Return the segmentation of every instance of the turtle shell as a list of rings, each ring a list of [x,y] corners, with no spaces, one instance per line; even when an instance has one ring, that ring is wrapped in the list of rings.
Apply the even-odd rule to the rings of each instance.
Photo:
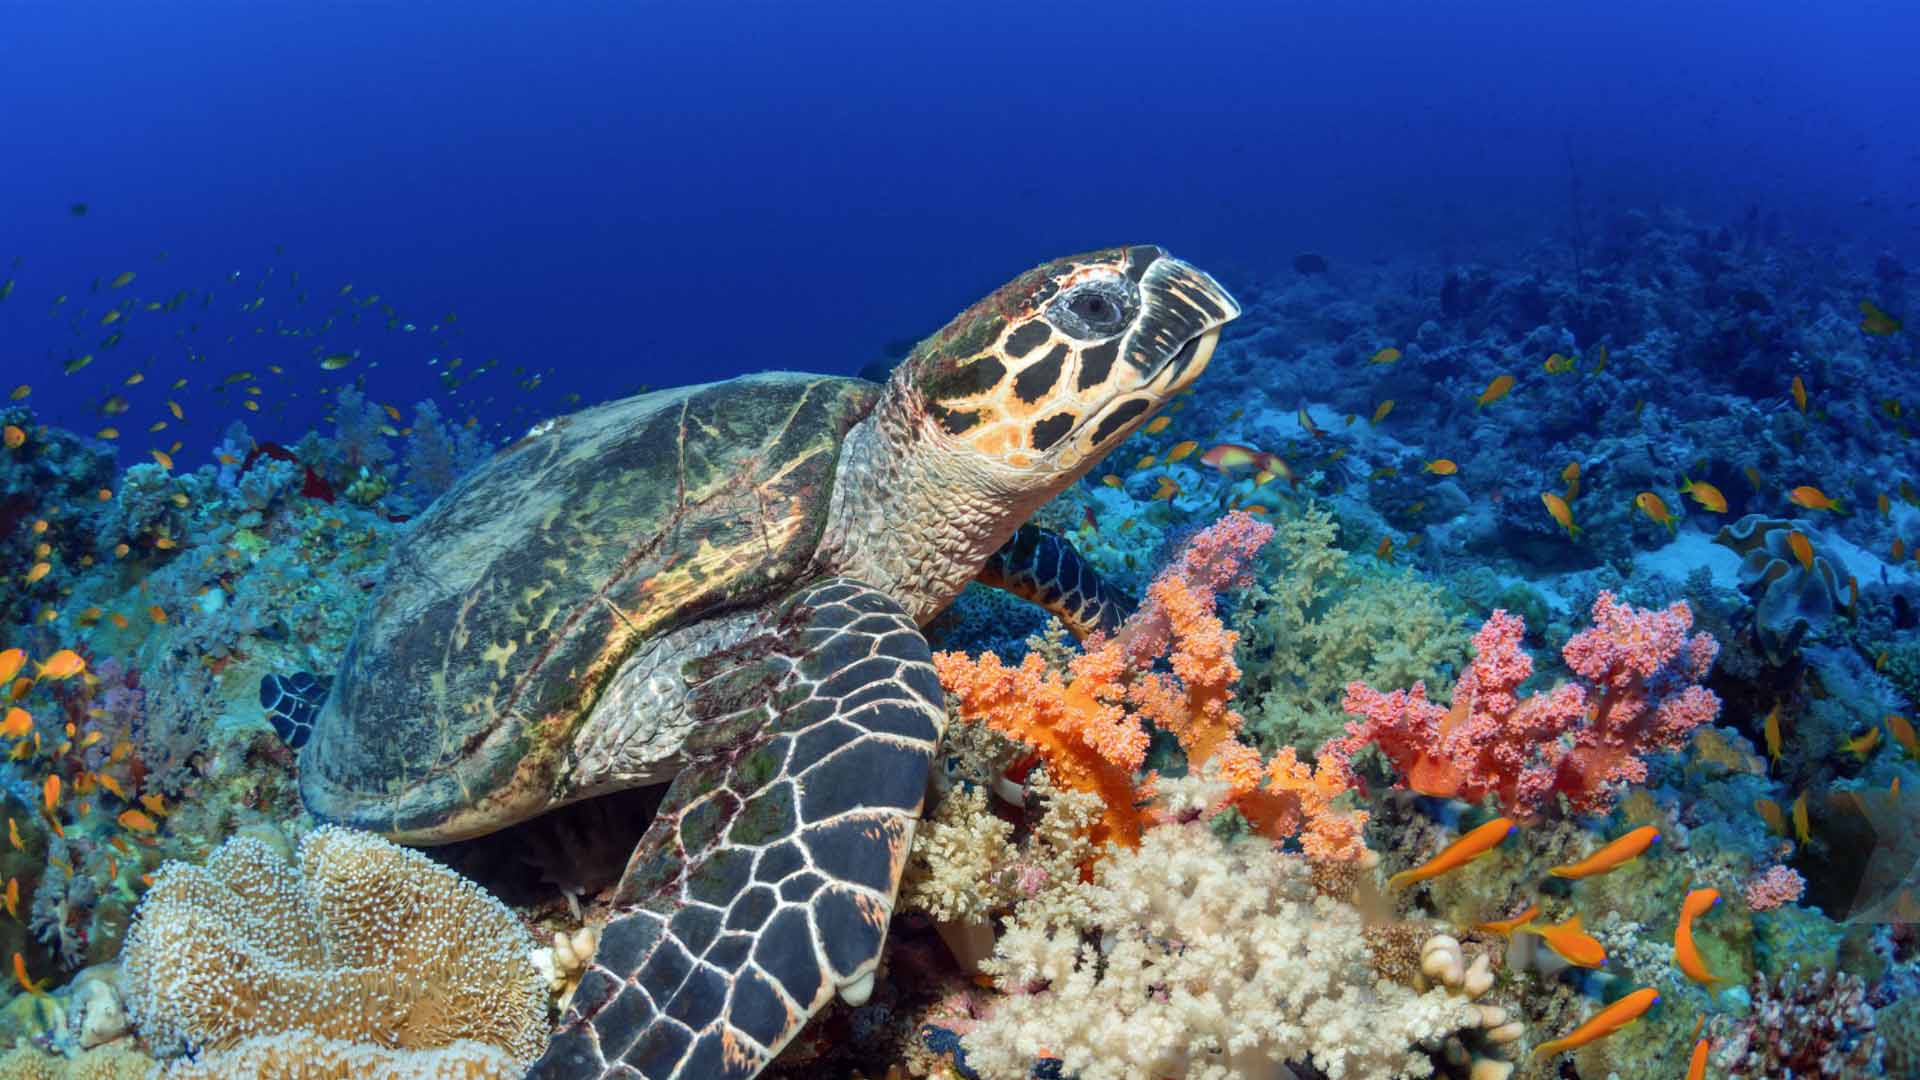
[[[391,553],[383,581],[358,624],[301,761],[301,794],[316,815],[420,843],[481,834],[542,812],[563,796],[555,787],[565,749],[614,671],[641,644],[686,623],[777,596],[805,572],[823,529],[840,446],[848,429],[870,410],[881,388],[860,380],[781,372],[627,398],[552,421],[498,453],[430,507]]]

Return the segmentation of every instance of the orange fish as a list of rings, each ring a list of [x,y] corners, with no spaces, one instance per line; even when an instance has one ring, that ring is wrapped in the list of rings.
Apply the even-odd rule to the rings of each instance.
[[[139,810],[129,809],[122,812],[117,819],[119,824],[130,831],[150,833],[156,831],[157,826],[151,817]]]
[[[141,795],[139,800],[144,807],[155,816],[164,816],[167,812],[163,798],[157,794],[150,793]]]
[[[1395,399],[1385,399],[1375,409],[1370,420],[1370,424],[1376,425],[1386,418],[1391,412],[1395,405]]]
[[[17,877],[8,880],[5,896],[5,902],[8,913],[18,921],[19,883]]]
[[[1570,507],[1564,498],[1551,492],[1542,492],[1540,498],[1553,519],[1567,531],[1570,538],[1577,539],[1582,529],[1574,523]]]
[[[1210,448],[1200,459],[1201,463],[1224,472],[1236,469],[1253,467],[1259,464],[1266,455],[1259,451],[1237,444],[1223,443]]]
[[[1378,350],[1370,359],[1370,363],[1381,364],[1391,364],[1401,358],[1402,352],[1397,348],[1389,346]]]
[[[164,624],[168,622],[168,617],[166,612],[160,605],[156,604],[150,606],[149,613],[151,620],[156,624]],[[1167,481],[1163,477],[1163,483]]]
[[[1145,433],[1150,435],[1159,433],[1167,428],[1171,422],[1171,416],[1162,415],[1149,422],[1144,429]]]
[[[33,731],[32,716],[25,709],[14,706],[7,709],[4,722],[0,724],[0,736],[15,739],[24,738]]]
[[[27,661],[27,655],[23,649],[15,647],[0,651],[0,684],[9,683],[23,668]]]
[[[1176,444],[1169,450],[1165,459],[1168,464],[1177,463],[1193,453],[1199,447],[1196,440],[1185,440]]]
[[[110,621],[119,629],[127,629],[129,625],[129,621],[125,615],[118,612],[114,612],[109,617]]]
[[[1375,557],[1391,564],[1393,552],[1393,544],[1391,536],[1384,536],[1377,547]]]
[[[44,996],[44,991],[41,984],[36,983],[29,978],[23,955],[19,952],[15,952],[12,959],[13,973],[16,980],[26,991],[35,996]]]
[[[63,649],[52,655],[45,663],[36,665],[35,679],[64,680],[83,673],[87,668],[84,659],[71,649]]]
[[[1774,834],[1783,837],[1789,835],[1784,813],[1778,803],[1766,798],[1756,798],[1754,805],[1756,811]]]
[[[1565,500],[1570,501],[1578,496],[1580,485],[1581,469],[1578,460],[1570,463],[1562,470],[1561,477],[1566,486]]]
[[[1394,888],[1426,880],[1467,864],[1491,852],[1509,835],[1518,830],[1511,818],[1497,817],[1465,834],[1423,865],[1393,875],[1389,880],[1389,887]]]
[[[1426,462],[1423,466],[1424,471],[1438,475],[1445,476],[1456,475],[1458,467],[1456,463],[1449,459],[1441,458]]]
[[[1661,998],[1658,991],[1652,988],[1641,988],[1630,993],[1603,1009],[1565,1036],[1541,1044],[1533,1051],[1536,1059],[1555,1055],[1579,1048],[1619,1030],[1638,1020]]]
[[[1809,485],[1804,485],[1792,488],[1788,495],[1789,501],[1806,509],[1838,512],[1842,509],[1839,504],[1824,494],[1819,488]]]
[[[167,452],[157,449],[151,449],[150,454],[157,463],[161,465],[163,469],[170,471],[174,468],[171,457]]]
[[[117,780],[106,774],[100,773],[95,775],[100,786],[124,801],[128,799],[126,792]],[[92,734],[98,735],[100,733],[96,732]]]
[[[1161,475],[1156,490],[1149,501],[1170,500],[1181,492],[1179,485],[1169,476]],[[152,610],[157,613],[155,622],[165,622],[164,615],[157,606]]]
[[[1881,732],[1879,727],[1875,726],[1863,734],[1847,739],[1843,744],[1843,748],[1863,761],[1869,756],[1878,744]]]
[[[1676,531],[1675,519],[1662,499],[1655,492],[1643,491],[1634,498],[1634,505],[1653,522],[1665,525],[1671,533]]]
[[[34,564],[24,576],[24,583],[29,585],[33,584],[46,577],[51,569],[50,563],[43,561]]]
[[[1551,950],[1569,963],[1582,968],[1596,968],[1606,965],[1606,954],[1603,946],[1583,929],[1581,917],[1577,914],[1561,924],[1546,927],[1522,926],[1518,932],[1533,934],[1542,938]]]
[[[1683,476],[1683,483],[1680,490],[1692,498],[1706,510],[1716,513],[1727,513],[1727,503],[1723,494],[1713,485],[1703,481],[1697,482]]]
[[[10,842],[15,850],[20,850],[24,849],[24,845],[19,834],[16,822],[14,818],[8,817],[8,831]]]
[[[1804,383],[1800,376],[1796,375],[1792,378],[1791,387],[1791,395],[1799,411],[1804,414],[1807,410],[1808,396]]]
[[[57,809],[60,799],[62,787],[60,775],[56,774],[49,774],[43,784],[43,804],[47,812],[51,813]]]
[[[1606,873],[1636,859],[1660,839],[1661,834],[1655,826],[1642,826],[1631,830],[1610,842],[1591,855],[1574,863],[1551,868],[1549,872],[1552,876],[1571,879],[1579,879]]]
[[[1501,399],[1509,393],[1516,383],[1516,377],[1510,374],[1503,374],[1493,379],[1486,388],[1476,399],[1476,409],[1480,409]]]
[[[1789,546],[1795,557],[1807,571],[1812,571],[1814,555],[1811,543],[1805,535],[1796,530],[1789,532],[1788,540]]]
[[[1791,815],[1797,840],[1801,843],[1807,843],[1810,839],[1810,825],[1806,792],[1803,790],[1792,805]]]
[[[1763,733],[1769,758],[1775,763],[1780,759],[1782,748],[1782,735],[1779,716],[1779,705],[1776,701],[1763,723]]]
[[[1686,1080],[1704,1080],[1708,1064],[1711,1047],[1711,1038],[1699,1038],[1691,1052]]]
[[[1883,718],[1894,740],[1899,744],[1910,759],[1920,760],[1920,742],[1916,742],[1916,733],[1911,723],[1903,716],[1896,714],[1889,714]]]
[[[1721,902],[1720,893],[1715,888],[1692,889],[1683,900],[1675,933],[1673,957],[1675,963],[1690,979],[1709,986],[1718,981],[1707,967],[1694,941],[1692,927],[1693,919],[1710,910]]]
[[[1480,931],[1498,934],[1502,936],[1510,936],[1512,932],[1530,923],[1539,913],[1538,904],[1530,904],[1526,909],[1511,918],[1476,924],[1475,929]]]

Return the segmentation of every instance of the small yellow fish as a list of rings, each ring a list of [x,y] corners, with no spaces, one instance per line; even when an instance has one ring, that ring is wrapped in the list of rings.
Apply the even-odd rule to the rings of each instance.
[[[1636,859],[1661,838],[1658,828],[1649,825],[1633,829],[1608,843],[1588,857],[1566,865],[1553,867],[1548,872],[1558,878],[1578,879],[1604,874]]]
[[[166,404],[169,410],[176,419],[184,420],[184,413],[182,407],[176,402],[172,400],[168,400]]]
[[[25,444],[27,438],[26,432],[18,426],[9,424],[0,429],[0,441],[7,449],[16,449]]]
[[[123,800],[127,800],[128,796],[118,781],[114,778],[104,773],[96,774],[96,778],[101,787]],[[99,736],[100,732],[93,732],[90,736]]]
[[[119,274],[112,279],[109,284],[110,288],[120,288],[132,282],[135,278],[136,274],[132,271],[127,271]]]
[[[1458,469],[1457,464],[1450,459],[1444,458],[1429,460],[1423,466],[1423,471],[1437,475],[1444,476],[1456,475]]]
[[[163,798],[157,794],[150,793],[141,795],[139,800],[144,807],[156,817],[165,816],[167,812]]]
[[[1146,455],[1139,459],[1133,468],[1137,471],[1146,469],[1151,467],[1158,461],[1157,456],[1153,455]]]
[[[5,903],[9,915],[18,920],[19,916],[18,909],[20,891],[18,878],[10,878],[7,884],[5,896]]]
[[[1391,413],[1395,405],[1395,399],[1385,399],[1375,409],[1370,420],[1370,424],[1377,425]]]
[[[23,383],[17,386],[11,391],[10,400],[17,401],[22,400],[31,394],[31,385]]]
[[[113,324],[121,319],[123,313],[118,309],[111,309],[104,314],[100,320],[100,325],[104,326]]]
[[[32,715],[24,709],[17,706],[8,707],[4,722],[0,722],[0,736],[15,739],[24,738],[33,731]]]
[[[1881,734],[1880,728],[1876,725],[1864,733],[1847,739],[1843,744],[1843,748],[1863,761],[1867,758],[1878,745]]]
[[[1680,489],[1683,493],[1693,498],[1695,502],[1708,511],[1716,513],[1727,513],[1727,503],[1723,494],[1712,484],[1702,481],[1693,481],[1688,477],[1683,477],[1683,483]]]
[[[1476,399],[1476,409],[1480,409],[1505,397],[1509,393],[1516,383],[1516,377],[1510,374],[1502,374],[1493,379],[1486,388]]]
[[[1507,817],[1497,817],[1465,834],[1421,866],[1403,871],[1392,876],[1387,883],[1391,889],[1429,879],[1478,859],[1495,850],[1503,840],[1517,830],[1515,823]]]
[[[157,463],[164,469],[170,471],[173,469],[173,462],[169,454],[164,451],[157,449],[152,449],[149,453]]]
[[[1580,486],[1581,470],[1579,462],[1570,462],[1561,472],[1561,477],[1566,486],[1565,500],[1569,502],[1578,496]]]
[[[157,831],[157,826],[153,819],[140,810],[129,809],[122,812],[116,820],[123,828],[136,832],[151,833]]]
[[[1550,374],[1565,374],[1573,371],[1576,365],[1576,359],[1556,352],[1550,355],[1543,364],[1543,369]]]
[[[1900,331],[1902,327],[1901,321],[1893,318],[1871,301],[1861,300],[1858,306],[1864,317],[1859,325],[1862,331],[1877,336],[1890,336]]]
[[[14,818],[8,817],[8,827],[9,839],[14,850],[23,850],[25,845],[22,841]]]
[[[1671,533],[1676,531],[1675,519],[1662,499],[1655,492],[1643,491],[1634,498],[1634,505],[1646,516],[1653,521],[1667,527]]]
[[[1185,440],[1174,445],[1168,452],[1165,459],[1168,464],[1176,463],[1191,455],[1199,447],[1196,440]]]
[[[1806,792],[1802,791],[1792,805],[1791,814],[1795,835],[1799,842],[1804,844],[1810,840],[1811,835]]]
[[[33,564],[24,576],[25,584],[31,585],[46,577],[51,572],[51,564],[43,561]]]
[[[1791,489],[1788,495],[1789,501],[1806,509],[1834,512],[1839,512],[1841,509],[1839,504],[1824,494],[1819,488],[1809,485],[1803,485]]]
[[[1533,1053],[1536,1060],[1579,1048],[1632,1024],[1647,1012],[1660,998],[1658,991],[1652,988],[1641,988],[1626,995],[1604,1009],[1563,1037],[1540,1044]]]
[[[1528,906],[1525,910],[1510,918],[1476,924],[1474,928],[1479,931],[1498,934],[1504,937],[1510,936],[1515,930],[1525,926],[1540,914],[1537,903]]]
[[[1402,354],[1400,350],[1394,347],[1386,347],[1379,350],[1370,358],[1370,362],[1376,364],[1392,364],[1401,358]]]
[[[1782,747],[1782,735],[1779,716],[1779,704],[1775,703],[1763,723],[1763,733],[1769,757],[1776,763],[1780,758]]]
[[[1541,500],[1554,520],[1566,530],[1571,538],[1577,539],[1582,529],[1574,523],[1570,507],[1564,498],[1551,492],[1542,492]]]
[[[1524,926],[1517,931],[1539,936],[1553,952],[1569,963],[1582,968],[1596,968],[1606,965],[1605,949],[1599,941],[1584,931],[1581,916],[1576,914],[1561,924],[1546,927]]]
[[[30,994],[36,997],[46,996],[43,984],[34,982],[29,976],[22,953],[16,951],[12,958],[13,975],[20,986]]]
[[[343,353],[326,354],[321,360],[320,365],[324,370],[338,370],[352,363],[354,359],[353,354]]]
[[[1123,482],[1119,476],[1110,473],[1105,475],[1101,478],[1101,483],[1108,487],[1117,489],[1124,487]]]
[[[57,681],[64,680],[83,673],[86,669],[85,660],[77,653],[70,649],[62,649],[50,656],[44,664],[36,664],[35,680],[43,679]]]
[[[1807,410],[1808,394],[1804,383],[1799,375],[1795,375],[1792,379],[1790,390],[1793,401],[1800,412],[1804,414]]]
[[[1163,475],[1159,479],[1158,487],[1152,496],[1150,496],[1150,501],[1170,500],[1180,493],[1180,487],[1171,477]]]
[[[1910,759],[1920,760],[1920,741],[1916,740],[1915,730],[1910,722],[1903,716],[1896,714],[1890,714],[1883,718],[1893,739],[1902,749]]]
[[[60,799],[62,787],[61,777],[57,774],[49,774],[43,783],[43,804],[46,811],[50,813],[57,809]]]
[[[1171,416],[1163,415],[1153,419],[1144,428],[1145,433],[1150,435],[1158,434],[1166,429],[1171,424]],[[398,415],[392,418],[398,420]]]
[[[1814,553],[1809,539],[1797,530],[1789,532],[1788,541],[1790,549],[1796,558],[1806,570],[1811,571],[1813,567]]]

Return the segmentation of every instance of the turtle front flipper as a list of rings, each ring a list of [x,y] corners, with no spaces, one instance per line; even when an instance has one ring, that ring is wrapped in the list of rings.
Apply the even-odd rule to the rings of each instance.
[[[1099,578],[1066,537],[1030,523],[1024,525],[986,562],[976,579],[982,584],[1002,589],[1038,605],[1058,617],[1076,637],[1083,640],[1096,632],[1112,634],[1133,610],[1134,601]]]
[[[869,993],[945,715],[929,648],[914,622],[894,599],[857,581],[837,577],[806,587],[781,602],[759,632],[683,669],[697,723],[686,750],[692,764],[679,774],[627,866],[610,921],[564,1020],[532,1075],[545,1078],[610,1077],[685,1080],[753,1077],[836,992],[857,1004]]]

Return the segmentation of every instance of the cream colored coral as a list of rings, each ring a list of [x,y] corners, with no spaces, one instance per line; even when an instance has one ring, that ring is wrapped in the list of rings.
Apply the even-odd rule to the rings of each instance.
[[[1085,1080],[1257,1080],[1290,1076],[1285,1063],[1310,1061],[1334,1080],[1379,1080],[1430,1075],[1432,1063],[1420,1047],[1476,1020],[1472,1006],[1437,988],[1423,995],[1374,975],[1357,910],[1315,893],[1305,862],[1257,839],[1228,846],[1202,824],[1148,829],[1138,850],[1111,853],[1098,865],[1093,883],[1064,886],[1078,901],[1021,906],[986,967],[1005,996],[964,1038],[969,1065],[986,1078],[1021,1078],[1038,1055],[1063,1059],[1063,1073]]]
[[[328,1039],[304,1031],[249,1038],[228,1049],[202,1054],[197,1060],[174,1062],[163,1072],[164,1080],[518,1080],[525,1072],[525,1066],[497,1047],[466,1040],[430,1050],[397,1050],[355,1042]]]
[[[71,1058],[55,1056],[29,1046],[20,1046],[0,1056],[0,1080],[141,1080],[153,1069],[153,1059],[128,1047],[115,1045],[83,1050]]]
[[[1504,1007],[1478,1002],[1493,988],[1495,981],[1488,954],[1481,953],[1468,962],[1461,942],[1443,933],[1427,940],[1421,950],[1419,990],[1439,986],[1463,1001],[1472,1002],[1473,1022],[1449,1036],[1441,1050],[1446,1065],[1464,1071],[1467,1080],[1508,1080],[1516,1066],[1505,1058],[1506,1050],[1524,1035],[1524,1026],[1516,1019],[1510,1019]]]
[[[386,1049],[431,1050],[469,1039],[495,1049],[508,1061],[527,1065],[539,1054],[547,1035],[545,984],[526,955],[533,942],[509,910],[480,889],[424,856],[365,833],[323,827],[304,839],[297,871],[267,845],[249,837],[230,840],[200,866],[172,862],[161,869],[136,918],[123,954],[125,990],[135,1025],[161,1053],[231,1050],[248,1038],[293,1033]]]

